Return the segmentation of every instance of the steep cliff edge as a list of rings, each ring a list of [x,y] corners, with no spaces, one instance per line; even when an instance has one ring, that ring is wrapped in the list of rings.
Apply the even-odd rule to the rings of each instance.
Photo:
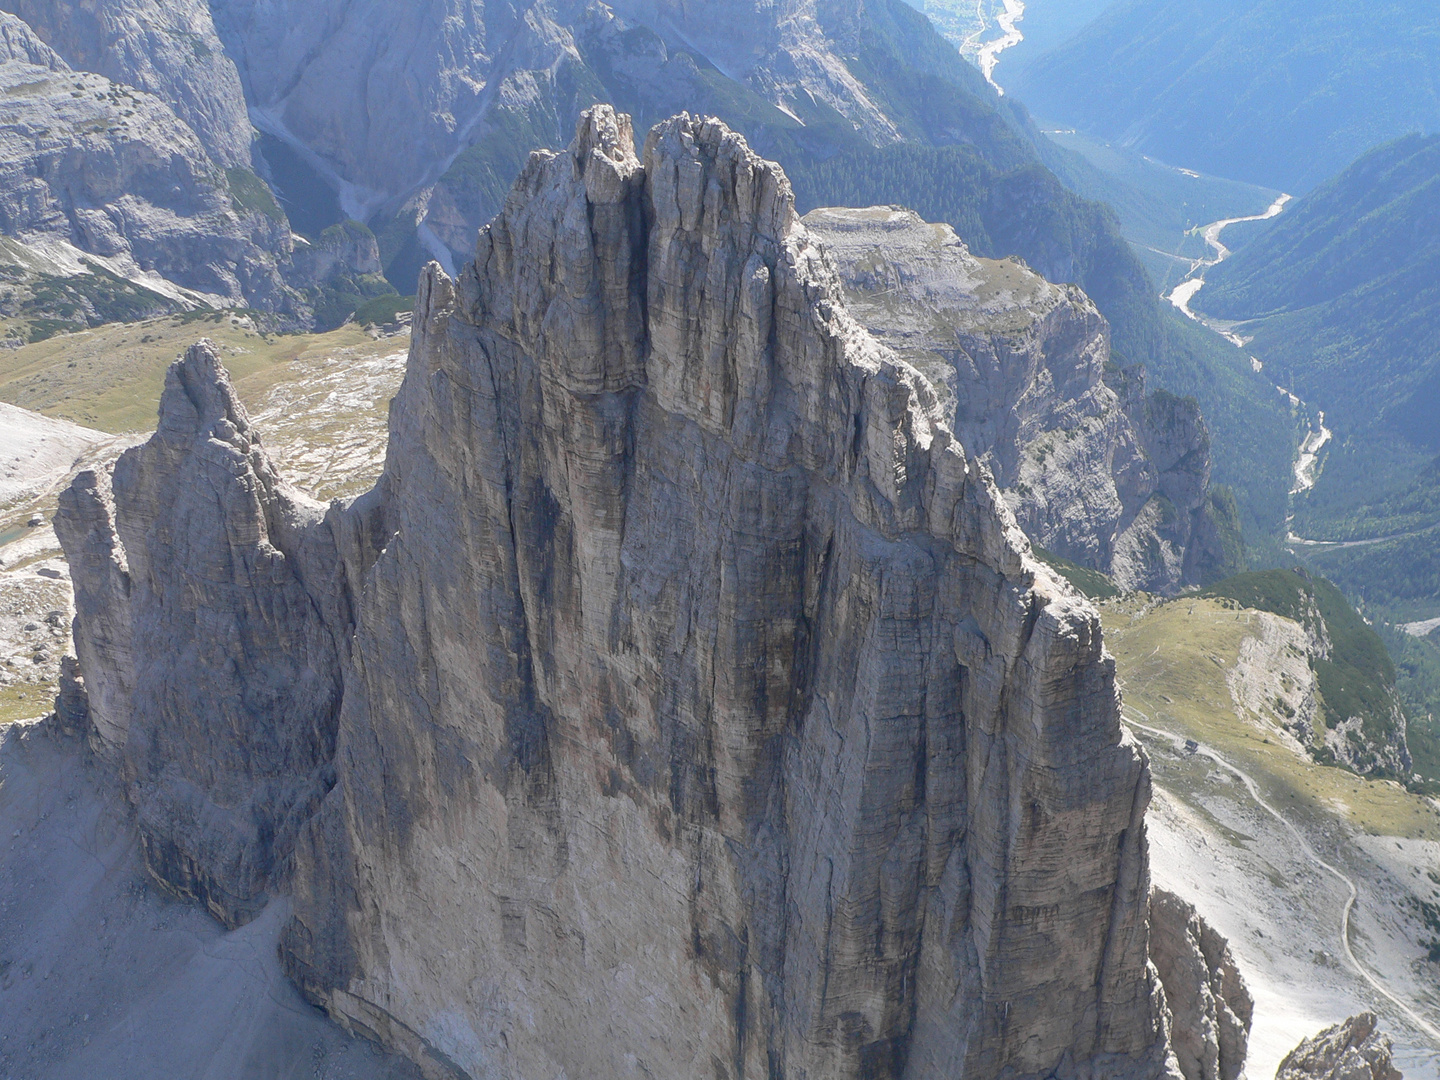
[[[1184,1080],[1237,1080],[1243,1071],[1254,1006],[1225,938],[1213,930],[1191,905],[1173,893],[1156,888],[1150,900],[1151,954],[1163,984],[1172,1023],[1172,1044]]]
[[[863,209],[824,208],[806,214],[805,223],[828,247],[840,271],[850,309],[872,334],[926,374],[941,396],[945,419],[968,450],[986,462],[1022,527],[1036,544],[1076,563],[1111,574],[1121,588],[1169,592],[1244,569],[1215,542],[1218,533],[1238,530],[1208,495],[1210,477],[1209,434],[1194,402],[1146,391],[1143,369],[1112,370],[1108,324],[1078,286],[1053,285],[1018,261],[976,258],[948,225],[930,223],[898,206]]]
[[[77,612],[75,638],[97,751],[122,763],[149,870],[175,890],[198,899],[228,925],[240,924],[262,908],[304,822],[333,782],[333,757],[343,655],[349,630],[348,600],[335,580],[338,559],[322,509],[287,487],[275,475],[212,347],[201,343],[170,370],[162,400],[159,429],[150,442],[121,454],[112,478],[85,471],[62,496],[55,528],[72,567]]]
[[[168,101],[182,120],[195,132],[211,157],[222,166],[249,168],[251,130],[240,80],[217,35],[206,0],[101,0],[78,4],[60,4],[37,0],[3,0],[0,8],[20,17],[74,68],[91,71]]]
[[[90,700],[128,678],[133,709],[94,724],[133,777],[151,871],[239,920],[265,889],[288,879],[296,913],[281,943],[291,977],[338,1020],[407,1052],[432,1076],[1155,1077],[1175,1075],[1160,982],[1148,957],[1147,763],[1120,728],[1114,677],[1094,610],[1038,566],[985,468],[950,434],[932,386],[851,319],[830,260],[795,215],[786,178],[719,123],[680,116],[656,127],[637,159],[628,119],[596,107],[566,153],[537,152],[456,281],[432,265],[422,280],[407,378],[392,407],[387,470],[373,493],[322,516],[278,481],[211,353],[199,348],[172,372],[159,434],[117,467],[112,501],[101,477],[81,477],[62,510],[60,532],[75,571],[81,659]],[[332,781],[317,814],[292,830]]]

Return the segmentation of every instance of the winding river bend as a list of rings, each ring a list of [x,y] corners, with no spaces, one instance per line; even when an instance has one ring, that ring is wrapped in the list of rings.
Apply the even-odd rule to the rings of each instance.
[[[1226,228],[1237,223],[1270,220],[1282,213],[1293,196],[1282,193],[1263,214],[1219,220],[1208,225],[1203,229],[1203,239],[1213,254],[1195,260],[1187,277],[1168,294],[1168,301],[1189,318],[1205,326],[1239,348],[1244,348],[1249,340],[1236,332],[1232,323],[1209,319],[1192,310],[1191,303],[1205,284],[1205,273],[1232,255],[1220,237]],[[1314,487],[1318,479],[1321,452],[1334,435],[1325,425],[1325,413],[1318,409],[1300,445],[1294,467],[1294,479],[1290,493],[1292,497],[1303,493]],[[1277,390],[1289,397],[1293,407],[1299,409],[1305,404],[1291,390],[1277,385]],[[1287,544],[1314,543],[1287,532]],[[1263,370],[1263,362],[1251,355],[1250,362],[1256,372]]]
[[[999,60],[1000,53],[1021,43],[1025,38],[1016,25],[1024,18],[1025,6],[1023,0],[1003,0],[1004,10],[995,17],[1003,36],[980,45],[977,57],[977,62],[987,82],[1002,96],[1005,92],[992,75]]]
[[[1226,228],[1239,223],[1270,220],[1282,213],[1293,196],[1282,193],[1266,211],[1261,214],[1220,220],[1207,225],[1203,231],[1203,239],[1213,253],[1213,257],[1196,259],[1187,278],[1172,290],[1168,297],[1169,301],[1188,317],[1205,325],[1225,337],[1238,347],[1243,347],[1246,342],[1223,325],[1205,319],[1191,309],[1190,304],[1205,283],[1204,276],[1206,271],[1231,256],[1231,250],[1222,243],[1221,235]]]

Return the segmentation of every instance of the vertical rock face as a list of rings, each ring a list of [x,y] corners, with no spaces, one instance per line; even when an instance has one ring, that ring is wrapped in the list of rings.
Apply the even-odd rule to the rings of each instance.
[[[1225,939],[1200,917],[1194,907],[1172,893],[1155,889],[1150,902],[1150,952],[1165,990],[1171,1021],[1172,1045],[1184,1080],[1236,1080],[1243,1069],[1253,1013],[1253,1001],[1243,981]]]
[[[233,58],[259,122],[302,143],[353,184],[392,195],[421,181],[428,170],[465,147],[465,138],[494,95],[493,85],[512,67],[542,69],[564,51],[565,32],[548,20],[550,4],[485,4],[472,0],[415,0],[405,3],[365,0],[212,0],[210,6],[220,35]]]
[[[330,786],[344,642],[333,629],[348,626],[348,610],[336,578],[338,557],[319,511],[279,484],[211,346],[202,342],[168,372],[158,430],[152,440],[121,455],[112,484],[93,473],[83,473],[63,496],[55,527],[71,563],[77,610],[76,642],[100,751],[123,762],[150,870],[177,890],[196,897],[232,926],[260,907],[297,831]]]
[[[0,228],[10,237],[41,246],[61,241],[111,261],[110,268],[128,275],[157,274],[184,288],[207,294],[213,304],[245,302],[273,310],[293,309],[295,300],[280,277],[276,254],[290,251],[289,231],[263,214],[238,207],[225,174],[208,155],[199,138],[163,99],[92,73],[74,70],[16,16],[0,11]]]
[[[392,407],[387,470],[374,492],[322,518],[278,482],[211,351],[198,348],[171,372],[157,437],[117,466],[112,500],[99,477],[83,478],[67,496],[59,532],[75,567],[82,665],[98,731],[127,763],[154,872],[235,919],[288,871],[296,824],[334,782],[293,843],[293,910],[281,954],[295,982],[339,1020],[408,1052],[430,1076],[900,1078],[1174,1077],[1159,979],[1148,959],[1147,764],[1120,728],[1114,677],[1095,611],[1037,565],[986,469],[950,433],[931,385],[851,320],[830,262],[795,215],[785,176],[719,123],[680,116],[656,127],[637,158],[628,119],[602,106],[587,113],[568,152],[537,152],[456,281],[432,265],[422,280],[407,378]]]
[[[929,384],[878,346],[846,314],[835,274],[794,214],[785,178],[718,123],[680,117],[657,127],[637,160],[627,119],[597,108],[566,154],[537,153],[457,282],[431,268],[422,284],[410,370],[394,405],[384,513],[394,532],[365,577],[340,726],[336,782],[297,859],[296,916],[283,946],[294,978],[337,1017],[406,1048],[438,1075],[965,1077],[1079,1075],[1100,1062],[1115,1075],[1160,1075],[1166,1064],[1156,982],[1146,960],[1145,763],[1119,729],[1113,675],[1094,613],[1039,572],[985,472],[938,420]]]
[[[1377,1030],[1377,1017],[1372,1013],[1362,1013],[1330,1028],[1303,1042],[1282,1061],[1275,1080],[1404,1080],[1401,1072],[1393,1066],[1390,1038]]]
[[[94,72],[165,99],[200,138],[211,158],[225,166],[249,166],[251,131],[240,80],[215,31],[208,6],[203,0],[92,0],[86,3],[55,3],[48,0],[2,0],[0,7],[20,17],[75,68]]]
[[[874,335],[927,375],[941,396],[944,417],[967,448],[989,466],[1022,527],[1037,544],[1077,563],[1107,572],[1124,588],[1166,592],[1237,571],[1214,553],[1215,509],[1206,497],[1210,478],[1209,437],[1194,401],[1146,392],[1142,368],[1116,373],[1110,365],[1109,329],[1104,319],[1078,287],[1053,285],[1015,260],[976,259],[949,226],[926,223],[915,212],[889,206],[863,209],[824,208],[810,212],[804,222],[830,249],[842,278],[849,307]]]

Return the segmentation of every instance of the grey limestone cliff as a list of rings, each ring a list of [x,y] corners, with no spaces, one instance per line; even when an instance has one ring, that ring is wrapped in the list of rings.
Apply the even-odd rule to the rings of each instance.
[[[1244,1067],[1254,1004],[1224,937],[1207,924],[1194,907],[1171,892],[1156,889],[1150,900],[1150,952],[1163,984],[1171,1020],[1171,1037],[1179,1069],[1185,1080],[1237,1080]]]
[[[830,260],[796,215],[785,177],[718,122],[681,116],[657,126],[637,157],[628,119],[598,106],[564,153],[537,152],[456,280],[431,264],[422,280],[407,378],[392,406],[386,472],[372,493],[324,515],[284,489],[210,352],[198,348],[170,373],[160,433],[117,467],[112,500],[97,477],[81,477],[62,508],[59,532],[75,568],[82,671],[101,737],[128,763],[153,872],[241,919],[265,888],[286,887],[294,907],[281,955],[297,985],[341,1022],[406,1052],[432,1077],[1075,1078],[1177,1077],[1160,980],[1148,957],[1147,763],[1119,723],[1117,690],[1095,610],[1037,564],[983,463],[950,432],[931,384],[852,320]]]
[[[283,310],[290,301],[277,265],[290,249],[289,231],[281,223],[237,205],[224,172],[210,158],[196,136],[163,99],[90,72],[73,70],[17,17],[0,12],[0,232],[34,246],[62,243],[103,259],[130,277],[152,274],[223,304],[242,303]]]
[[[1021,525],[1036,544],[1074,562],[1109,573],[1122,588],[1168,592],[1238,570],[1217,548],[1214,502],[1207,498],[1210,474],[1209,435],[1193,401],[1146,392],[1143,369],[1112,370],[1108,325],[1077,286],[1051,284],[1018,261],[975,258],[949,226],[927,223],[912,211],[891,206],[864,209],[817,209],[806,216],[806,225],[828,245],[841,274],[849,308],[871,333],[925,373],[941,396],[945,419],[970,452],[985,460]]]
[[[333,782],[332,760],[349,619],[345,589],[336,581],[338,558],[322,511],[277,479],[213,349],[202,342],[168,372],[157,434],[121,456],[112,478],[83,472],[62,498],[55,527],[71,563],[77,610],[75,637],[98,751],[121,764],[135,806],[147,864],[155,876],[176,890],[199,899],[231,926],[259,911],[292,849],[297,830]]]
[[[1401,1072],[1393,1065],[1390,1038],[1377,1030],[1378,1020],[1374,1013],[1359,1014],[1331,1027],[1304,1041],[1282,1061],[1275,1080],[1404,1080]]]
[[[83,3],[63,3],[52,0],[0,0],[0,8],[21,18],[72,67],[106,76],[110,80],[154,95],[167,102],[199,138],[211,158],[223,166],[250,166],[251,130],[240,80],[217,35],[206,0],[93,0]]]
[[[508,94],[536,94],[536,80],[573,48],[567,32],[551,18],[552,3],[483,5],[475,0],[419,0],[409,3],[356,0],[210,0],[216,27],[239,71],[256,123],[311,154],[359,202],[402,194],[437,178],[448,160],[466,145],[483,115],[504,98],[507,74],[522,73]]]

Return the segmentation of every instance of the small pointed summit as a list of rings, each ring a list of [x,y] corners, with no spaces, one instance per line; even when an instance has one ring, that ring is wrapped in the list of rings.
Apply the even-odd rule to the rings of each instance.
[[[158,434],[169,443],[184,442],[202,436],[230,443],[244,435],[248,447],[252,431],[248,414],[235,391],[216,344],[209,339],[201,339],[189,348],[181,359],[172,364],[167,374],[161,401]]]
[[[593,154],[598,154],[618,163],[637,162],[633,125],[629,114],[619,113],[610,105],[600,104],[584,111],[578,121],[572,151],[577,159],[582,163]]]

